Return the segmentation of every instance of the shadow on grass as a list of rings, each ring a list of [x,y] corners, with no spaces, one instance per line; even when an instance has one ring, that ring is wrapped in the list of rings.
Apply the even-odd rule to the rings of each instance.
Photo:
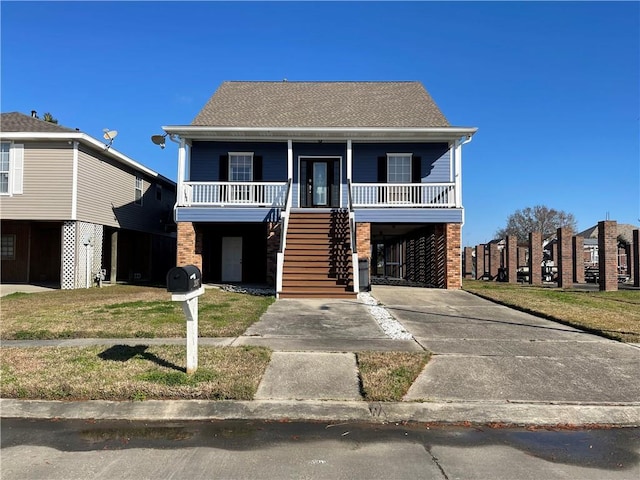
[[[162,367],[168,368],[185,373],[186,373],[186,368],[182,367],[163,359],[152,353],[145,351],[150,347],[146,345],[137,345],[133,346],[123,345],[115,345],[98,354],[98,357],[104,360],[116,361],[121,362],[126,362],[136,357],[152,362]]]

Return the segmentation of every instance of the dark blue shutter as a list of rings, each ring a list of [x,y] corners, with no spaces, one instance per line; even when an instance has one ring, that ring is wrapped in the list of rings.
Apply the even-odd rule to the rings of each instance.
[[[221,155],[219,159],[219,181],[220,181],[224,182],[229,181],[229,159],[228,155]]]
[[[262,181],[263,177],[263,161],[262,156],[254,156],[253,161],[253,181]]]

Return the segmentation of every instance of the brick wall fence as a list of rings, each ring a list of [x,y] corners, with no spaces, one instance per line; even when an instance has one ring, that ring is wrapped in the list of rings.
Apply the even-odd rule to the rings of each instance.
[[[515,238],[507,236],[505,240],[505,247],[501,253],[497,241],[475,246],[475,279],[497,280],[499,267],[507,268],[506,282],[517,283],[517,268],[524,265],[525,250],[528,250],[529,284],[536,285],[542,284],[543,239],[541,232],[530,232],[528,249],[517,245]],[[584,261],[584,238],[573,235],[570,229],[560,227],[557,231],[557,239],[547,247],[550,251],[558,271],[558,286],[562,288],[570,288],[575,284],[585,283]],[[607,221],[598,222],[598,246],[600,289],[606,291],[618,289],[618,234],[617,221]],[[633,230],[633,241],[625,247],[626,260],[623,260],[634,286],[640,288],[640,230]],[[472,277],[472,267],[468,262],[473,257],[473,247],[465,247],[464,274],[466,279]]]

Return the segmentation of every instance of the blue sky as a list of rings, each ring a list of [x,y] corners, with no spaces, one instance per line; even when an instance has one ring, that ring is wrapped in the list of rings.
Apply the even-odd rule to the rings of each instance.
[[[639,2],[256,2],[1,2],[1,111],[50,112],[63,124],[100,138],[105,127],[119,131],[114,148],[170,178],[176,179],[177,151],[172,143],[162,151],[148,140],[163,125],[189,124],[223,80],[416,80],[422,82],[453,125],[479,127],[479,131],[463,152],[463,202],[467,211],[462,244],[473,245],[489,241],[514,210],[541,204],[575,214],[580,231],[607,217],[622,223],[640,224],[640,6]]]

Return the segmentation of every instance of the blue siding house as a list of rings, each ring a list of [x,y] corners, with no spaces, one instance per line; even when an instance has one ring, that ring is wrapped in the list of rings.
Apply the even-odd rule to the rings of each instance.
[[[460,245],[464,213],[461,194],[461,146],[470,141],[477,128],[451,126],[420,82],[283,82],[223,82],[190,125],[164,126],[164,132],[180,143],[178,162],[178,191],[174,217],[178,226],[178,264],[195,264],[201,268],[204,282],[272,283],[279,297],[352,297],[369,279],[359,278],[362,270],[374,280],[403,282],[440,288],[459,288],[461,284]]]

